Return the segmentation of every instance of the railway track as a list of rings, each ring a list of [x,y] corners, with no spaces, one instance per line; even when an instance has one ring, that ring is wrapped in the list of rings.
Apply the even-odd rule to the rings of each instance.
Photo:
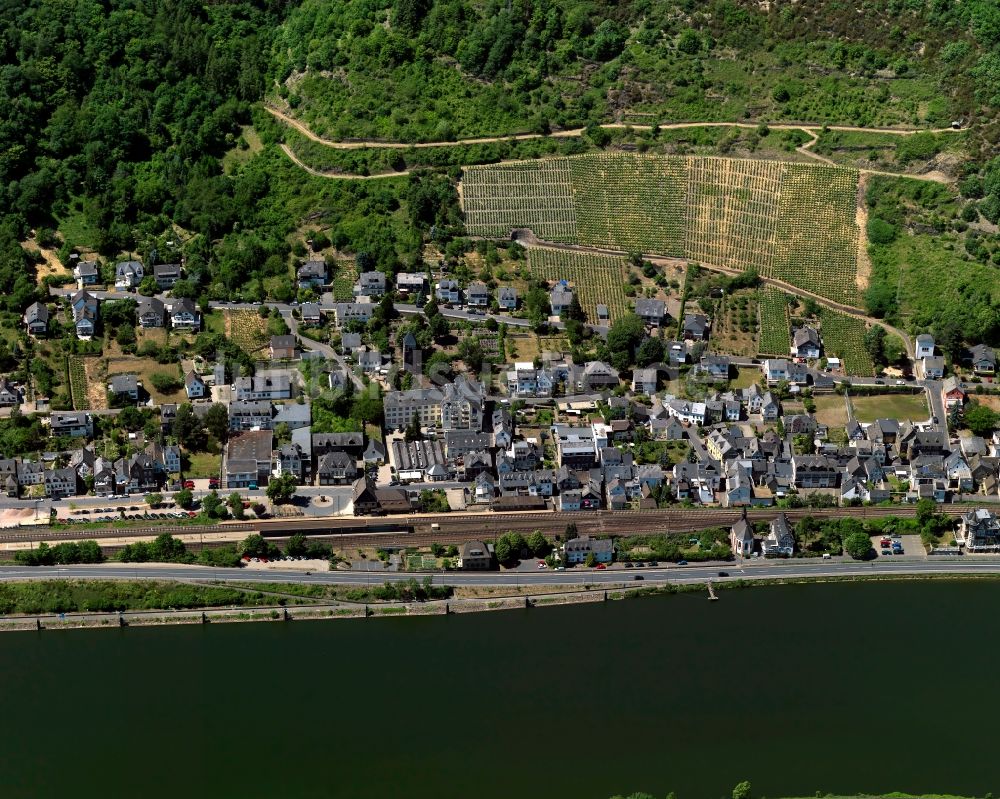
[[[692,532],[711,527],[729,527],[739,518],[742,509],[698,508],[672,508],[646,511],[608,511],[493,513],[459,513],[386,517],[354,518],[327,517],[259,520],[240,524],[159,526],[127,528],[78,529],[20,528],[0,533],[0,543],[30,542],[93,539],[107,546],[114,546],[117,539],[153,538],[164,533],[187,537],[202,535],[237,540],[254,532],[269,538],[283,538],[295,533],[333,539],[347,546],[380,540],[416,545],[427,543],[459,543],[472,539],[491,539],[507,531],[529,533],[538,530],[550,537],[563,536],[568,525],[575,524],[578,534],[601,535],[629,535]],[[769,521],[782,512],[793,522],[807,516],[818,518],[876,518],[888,516],[914,516],[917,508],[910,506],[846,508],[748,509],[748,516],[754,521]],[[967,506],[940,506],[939,511],[956,517],[967,510]]]

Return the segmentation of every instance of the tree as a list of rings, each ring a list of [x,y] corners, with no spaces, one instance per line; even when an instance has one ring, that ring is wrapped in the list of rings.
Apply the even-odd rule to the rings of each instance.
[[[512,555],[512,550],[509,542],[505,537],[501,537],[497,541],[495,550],[497,559],[501,564],[506,565],[510,564],[513,560]]]
[[[306,554],[307,546],[308,543],[306,537],[301,533],[295,533],[288,538],[285,549],[285,554],[292,557],[298,557]]]
[[[193,493],[187,489],[182,489],[182,490],[175,492],[173,496],[176,504],[181,508],[186,510],[191,508],[193,504]]]
[[[1000,415],[990,408],[973,400],[964,411],[964,418],[965,424],[974,435],[988,437],[1000,424]]]
[[[875,364],[883,364],[886,362],[885,355],[885,348],[886,330],[880,325],[874,325],[865,332],[863,336],[863,342],[866,350]]]
[[[266,556],[269,548],[267,541],[260,535],[255,533],[248,536],[238,545],[237,550],[241,555],[245,555],[251,557],[259,557]]]
[[[924,526],[927,522],[931,520],[936,512],[936,505],[934,501],[930,499],[925,498],[918,501],[916,507],[916,518],[917,522],[920,526]]]
[[[858,560],[862,560],[867,558],[871,550],[871,541],[868,535],[864,531],[852,532],[844,538],[843,543],[845,551],[853,558]]]
[[[222,505],[222,501],[217,491],[212,491],[202,499],[201,504],[203,513],[213,518],[217,516]]]
[[[529,535],[527,541],[528,546],[531,550],[535,557],[543,557],[549,552],[550,548],[549,542],[541,532],[537,530]]]
[[[234,518],[241,520],[245,517],[242,498],[238,492],[232,492],[228,498],[227,503]]]
[[[607,347],[613,353],[626,353],[630,363],[634,361],[636,349],[646,336],[645,324],[641,318],[633,313],[627,313],[613,323],[607,335]]]
[[[415,411],[409,424],[404,431],[405,440],[409,442],[414,441],[418,441],[423,438],[420,421],[419,414]]]
[[[663,341],[658,338],[652,337],[647,337],[638,348],[636,355],[636,362],[639,367],[647,367],[653,364],[664,362],[665,350]]]
[[[204,417],[204,424],[205,428],[215,439],[221,443],[225,443],[228,437],[229,431],[229,416],[226,406],[220,403],[214,403],[208,410]]]
[[[201,451],[205,445],[205,431],[200,420],[194,413],[190,404],[184,403],[178,407],[173,426],[173,432],[182,446],[193,451]]]
[[[596,566],[597,562],[596,556],[593,552],[589,552],[585,559],[585,566],[588,568],[592,568]]]
[[[157,507],[163,502],[163,498],[162,494],[156,493],[149,493],[144,498],[145,502],[151,507]]]
[[[566,322],[571,320],[579,322],[586,322],[586,314],[579,299],[578,292],[573,291],[570,303],[561,313],[561,321]]]
[[[287,472],[278,477],[270,480],[266,491],[268,498],[277,503],[283,503],[291,500],[295,493],[297,488],[297,481],[294,474]]]
[[[752,799],[751,784],[749,781],[742,781],[735,786],[732,792],[732,799]]]

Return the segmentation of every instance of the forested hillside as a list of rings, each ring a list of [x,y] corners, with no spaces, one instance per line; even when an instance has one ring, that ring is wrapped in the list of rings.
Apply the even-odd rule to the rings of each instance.
[[[342,254],[358,255],[387,272],[416,260],[432,225],[440,241],[461,230],[454,186],[458,164],[511,157],[508,146],[426,151],[434,171],[376,183],[335,182],[309,176],[274,146],[286,130],[261,111],[262,100],[283,109],[328,138],[417,141],[577,127],[599,122],[648,123],[671,120],[798,120],[863,125],[947,126],[955,118],[970,125],[963,146],[974,160],[957,167],[961,197],[946,208],[967,218],[966,245],[951,262],[981,264],[976,282],[997,275],[1000,169],[991,160],[1000,131],[994,120],[1000,101],[1000,6],[989,0],[758,1],[754,0],[488,0],[241,0],[210,3],[191,0],[25,0],[0,4],[0,309],[17,315],[46,288],[35,283],[33,248],[50,244],[66,260],[75,247],[113,257],[125,252],[186,260],[187,293],[199,298],[289,298],[293,243],[320,228]],[[512,156],[639,146],[626,134],[573,140],[547,139],[526,144]],[[884,295],[903,254],[901,243],[880,252],[874,280]],[[915,291],[883,306],[889,317],[928,319],[904,307],[921,300]],[[900,233],[920,225],[912,215],[891,222]],[[649,131],[646,146],[662,146],[666,138]]]
[[[945,125],[958,116],[983,115],[979,104],[1000,92],[999,57],[989,52],[1000,40],[1000,12],[990,0],[871,0],[849,3],[829,1],[759,3],[754,0],[623,0],[520,0],[480,3],[456,0],[306,0],[291,15],[276,40],[274,64],[279,85],[273,96],[330,138],[379,137],[401,141],[432,140],[582,126],[590,122],[642,122],[676,120],[788,119],[863,125]]]

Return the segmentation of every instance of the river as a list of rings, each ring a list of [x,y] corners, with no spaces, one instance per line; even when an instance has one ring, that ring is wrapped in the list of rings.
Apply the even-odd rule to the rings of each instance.
[[[639,790],[686,799],[724,796],[739,780],[751,779],[757,796],[809,796],[818,790],[848,794],[894,790],[982,795],[1000,788],[1000,773],[989,754],[1000,709],[1000,688],[992,671],[998,647],[996,612],[1000,582],[941,581],[777,586],[724,592],[717,603],[697,594],[477,615],[0,634],[3,687],[0,784],[3,797],[345,797],[598,799]]]

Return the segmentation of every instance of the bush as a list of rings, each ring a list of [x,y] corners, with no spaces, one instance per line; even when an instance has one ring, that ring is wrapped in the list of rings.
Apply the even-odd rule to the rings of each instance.
[[[179,377],[166,373],[157,372],[150,375],[150,380],[158,392],[165,394],[171,394],[180,390],[182,384]]]

